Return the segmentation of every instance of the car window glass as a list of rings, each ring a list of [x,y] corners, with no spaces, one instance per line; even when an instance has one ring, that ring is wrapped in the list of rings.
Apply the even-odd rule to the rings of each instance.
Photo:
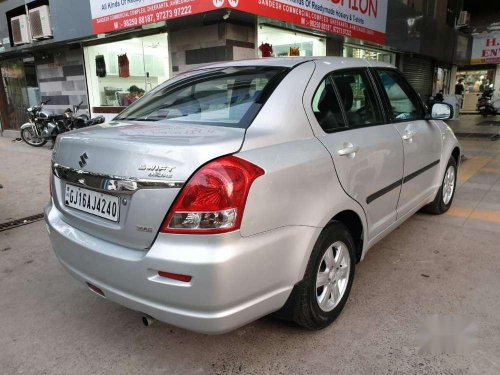
[[[344,72],[336,73],[332,75],[333,80],[339,94],[347,117],[349,127],[360,127],[378,124],[383,122],[382,114],[377,102],[376,98],[368,77],[364,71],[356,71],[354,72]]]
[[[314,96],[312,105],[314,113],[321,127],[327,132],[337,130],[346,127],[339,100],[335,92],[332,82],[328,77],[321,82]]]
[[[409,84],[395,71],[384,70],[380,71],[377,71],[388,97],[390,104],[393,118],[397,121],[406,121],[419,119],[423,119],[423,112],[420,105],[419,105],[417,96]]]
[[[198,124],[237,127],[246,128],[277,85],[288,71],[284,68],[264,67],[235,67],[200,73],[178,84],[166,85],[163,89],[154,91],[132,105],[119,115],[115,120],[128,121],[151,121],[160,123],[193,124]]]

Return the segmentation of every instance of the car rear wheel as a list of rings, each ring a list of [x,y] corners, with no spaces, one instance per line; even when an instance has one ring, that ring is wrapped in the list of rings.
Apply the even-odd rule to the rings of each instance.
[[[352,236],[346,227],[341,222],[332,222],[322,232],[315,245],[308,264],[304,278],[295,288],[288,304],[292,311],[292,319],[300,325],[306,328],[315,330],[324,328],[331,324],[339,315],[347,302],[354,276],[355,264],[355,246]]]
[[[443,179],[442,184],[433,202],[425,207],[425,211],[432,214],[438,215],[443,214],[448,211],[452,204],[454,197],[456,189],[457,173],[457,164],[454,158],[455,157],[451,157],[447,165]]]

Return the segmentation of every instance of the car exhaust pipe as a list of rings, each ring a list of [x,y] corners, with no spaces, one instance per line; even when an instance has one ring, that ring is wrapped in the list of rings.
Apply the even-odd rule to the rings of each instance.
[[[142,322],[145,327],[149,327],[150,326],[156,322],[156,319],[148,315],[144,315],[142,318]]]

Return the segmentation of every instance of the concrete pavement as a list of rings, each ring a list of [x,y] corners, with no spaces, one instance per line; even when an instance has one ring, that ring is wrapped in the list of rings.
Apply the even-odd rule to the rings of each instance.
[[[140,314],[111,303],[95,295],[71,278],[55,260],[42,221],[0,233],[0,373],[6,374],[318,374],[500,374],[500,200],[500,141],[466,140],[462,143],[469,158],[464,164],[459,177],[459,187],[454,207],[444,216],[416,215],[372,249],[356,270],[356,276],[350,298],[344,312],[332,326],[320,332],[309,332],[290,324],[267,317],[228,334],[217,336],[200,335],[160,323],[144,329],[140,321]],[[471,321],[477,343],[465,354],[420,354],[418,337],[423,327],[422,320],[429,315],[464,317]],[[26,149],[9,161],[23,160],[31,168],[35,161],[46,160],[32,171],[39,174],[33,188],[39,189],[36,198],[25,204],[27,197],[34,194],[21,183],[8,196],[0,195],[0,210],[9,209],[9,215],[38,212],[46,200],[49,150]],[[1,175],[28,178],[17,167],[5,166],[5,147],[24,150],[23,145],[5,143],[0,137]],[[24,203],[13,204],[9,202],[13,195]]]
[[[0,191],[0,224],[13,220],[41,213],[49,198],[48,183],[50,168],[51,151],[48,145],[38,148],[31,147],[23,142],[17,142],[10,138],[0,137],[0,184],[4,186]]]

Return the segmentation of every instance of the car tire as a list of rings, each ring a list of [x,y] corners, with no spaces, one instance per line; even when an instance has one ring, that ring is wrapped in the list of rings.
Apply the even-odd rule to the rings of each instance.
[[[315,245],[308,263],[304,278],[300,283],[296,285],[289,300],[285,306],[291,313],[291,319],[298,324],[308,329],[315,330],[323,329],[329,325],[339,316],[347,301],[353,282],[356,260],[355,251],[356,247],[352,236],[346,226],[339,222],[334,221],[324,228]],[[325,282],[329,284],[319,286]]]
[[[448,162],[443,178],[442,184],[433,202],[430,204],[424,207],[424,210],[430,214],[439,215],[443,214],[448,211],[451,206],[452,205],[456,190],[457,175],[458,173],[457,163],[452,156]]]

